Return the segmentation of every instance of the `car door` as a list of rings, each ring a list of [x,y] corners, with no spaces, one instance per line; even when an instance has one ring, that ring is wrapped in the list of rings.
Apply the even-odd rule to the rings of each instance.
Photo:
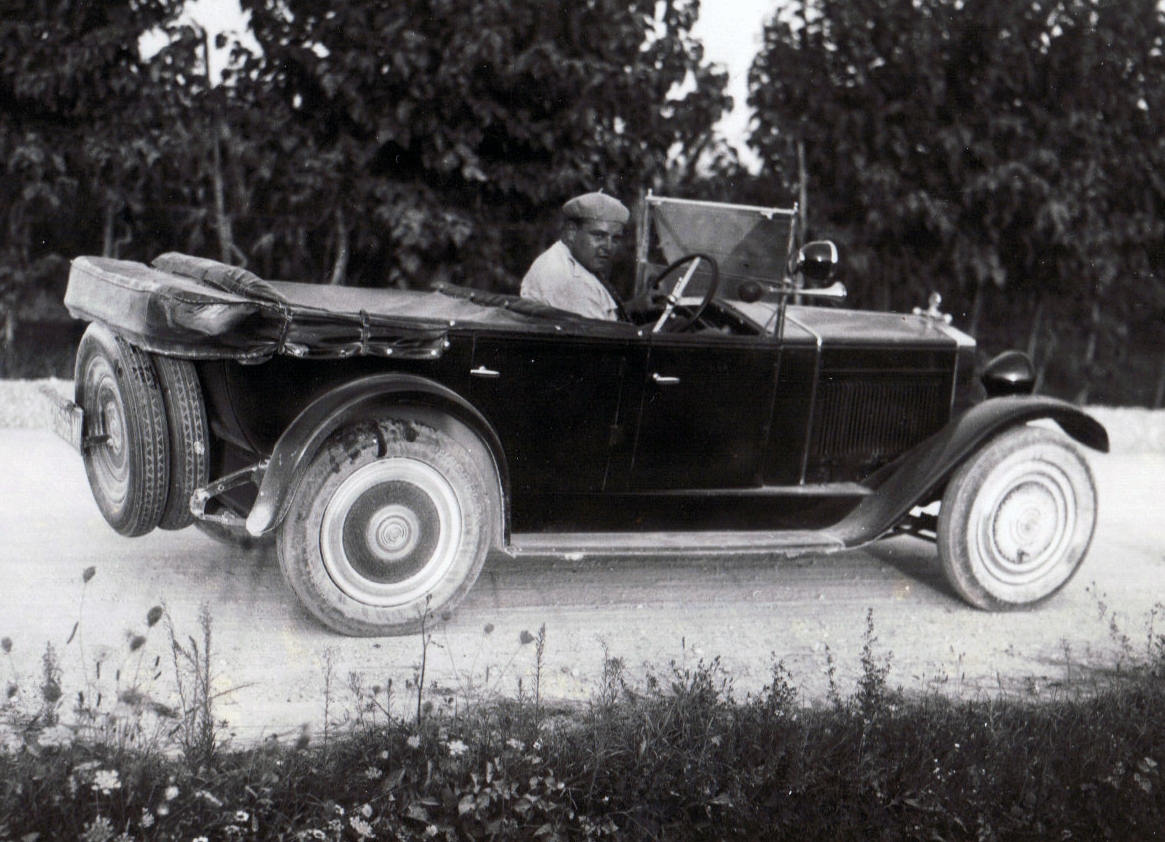
[[[648,342],[632,325],[573,326],[555,334],[503,333],[476,337],[471,368],[470,399],[494,426],[505,450],[514,491],[524,493],[592,493],[604,490],[611,467],[625,475],[624,463],[629,464],[633,437],[627,433],[628,416],[636,413]]]
[[[631,490],[644,490],[739,488],[759,485],[778,368],[778,344],[772,337],[735,335],[706,331],[697,333],[653,333],[645,374],[639,423],[631,474]]]

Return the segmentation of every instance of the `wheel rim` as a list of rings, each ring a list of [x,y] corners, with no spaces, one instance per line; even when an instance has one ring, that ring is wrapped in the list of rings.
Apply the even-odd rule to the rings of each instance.
[[[320,544],[323,563],[334,584],[348,597],[365,604],[382,607],[403,604],[422,598],[440,582],[456,561],[463,530],[462,509],[453,486],[441,473],[426,463],[411,458],[393,457],[364,465],[342,481],[325,508],[320,527]]]
[[[114,371],[107,360],[96,356],[87,366],[83,380],[86,398],[84,412],[95,419],[94,429],[89,434],[106,435],[105,441],[92,443],[84,449],[84,453],[93,475],[105,498],[116,511],[123,508],[129,495],[130,475],[128,435],[124,402]]]
[[[1009,588],[1023,587],[1071,571],[1071,565],[1063,566],[1077,529],[1078,507],[1071,479],[1061,468],[1049,462],[1024,460],[991,476],[979,491],[972,515],[973,557],[977,559],[989,579]]]

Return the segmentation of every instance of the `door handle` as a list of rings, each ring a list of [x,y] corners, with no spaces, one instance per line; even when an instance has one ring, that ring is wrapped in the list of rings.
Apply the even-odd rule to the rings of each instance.
[[[669,385],[675,385],[680,383],[680,377],[662,375],[657,372],[653,372],[651,376],[653,381],[657,384],[662,386]]]
[[[500,377],[500,372],[486,367],[483,364],[469,371],[471,376],[472,376],[490,379],[495,379]]]

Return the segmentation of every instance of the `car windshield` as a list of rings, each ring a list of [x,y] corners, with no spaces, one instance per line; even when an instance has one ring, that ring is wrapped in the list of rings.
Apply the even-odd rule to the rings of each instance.
[[[648,194],[645,201],[644,220],[639,229],[636,286],[638,291],[649,285],[664,267],[683,256],[701,252],[716,260],[720,271],[719,299],[738,300],[737,289],[746,280],[780,281],[784,277],[787,258],[793,244],[795,210],[665,198]],[[710,275],[708,267],[702,264],[684,291],[685,297],[700,295],[706,290]]]

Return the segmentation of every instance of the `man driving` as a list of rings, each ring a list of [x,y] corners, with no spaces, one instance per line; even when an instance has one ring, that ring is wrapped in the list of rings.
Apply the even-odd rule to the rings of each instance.
[[[628,208],[613,197],[600,192],[592,192],[572,198],[563,205],[564,227],[561,238],[536,258],[522,280],[520,293],[523,297],[594,319],[618,320],[621,309],[606,283],[612,260],[630,214]]]

